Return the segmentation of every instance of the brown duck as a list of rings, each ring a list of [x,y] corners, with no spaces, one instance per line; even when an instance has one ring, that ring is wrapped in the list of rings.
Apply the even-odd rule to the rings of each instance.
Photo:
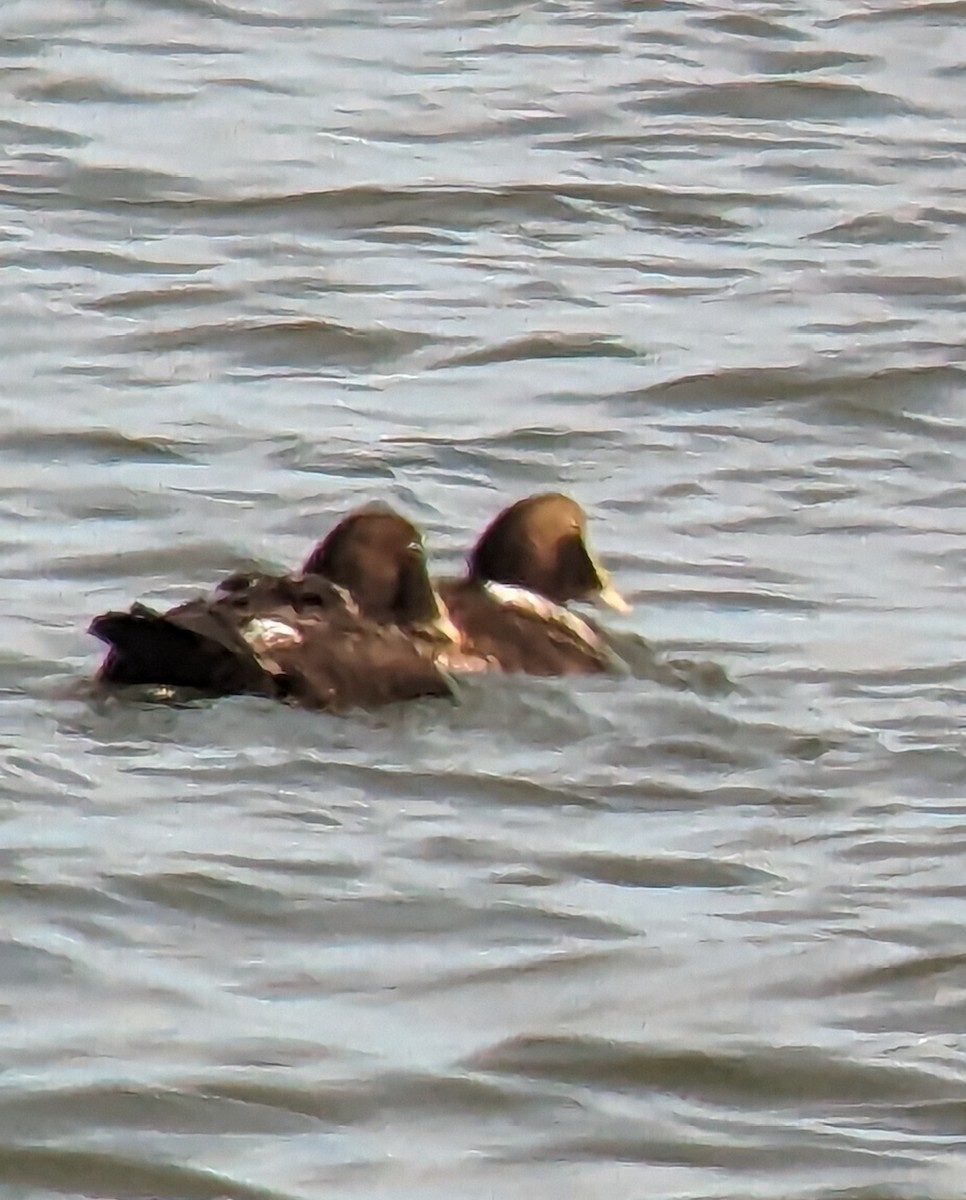
[[[451,680],[434,660],[435,647],[449,641],[451,627],[429,578],[419,532],[413,524],[383,505],[354,512],[337,525],[322,545],[329,547],[317,567],[329,564],[339,578],[333,579],[314,570],[299,577],[255,573],[231,575],[211,596],[190,601],[162,614],[136,603],[129,611],[104,613],[93,621],[89,631],[111,647],[97,676],[106,685],[149,684],[188,689],[210,695],[249,693],[271,696],[312,708],[340,710],[426,696],[452,694]]]
[[[436,587],[460,636],[462,652],[500,670],[547,676],[593,673],[613,670],[619,663],[594,627],[564,607],[569,601],[600,601],[624,613],[630,609],[590,551],[586,539],[586,515],[576,500],[559,493],[540,493],[521,499],[501,512],[484,531],[469,556],[464,578],[436,581]]]
[[[470,555],[464,578],[435,581],[446,611],[436,626],[438,663],[454,671],[499,670],[547,676],[602,672],[615,668],[617,660],[593,627],[564,607],[570,601],[599,600],[625,612],[629,609],[591,553],[586,543],[586,515],[574,500],[557,492],[528,496],[503,510],[483,533]],[[353,573],[360,566],[359,535],[354,535],[349,562],[343,558],[343,539],[352,534],[351,517],[315,548],[304,564],[304,571],[320,573],[349,589],[366,615],[376,620],[399,620],[392,610],[390,585],[363,595]],[[366,529],[366,543],[371,545],[364,574],[367,584],[378,575],[377,566],[388,559],[381,544],[383,533],[374,522]]]

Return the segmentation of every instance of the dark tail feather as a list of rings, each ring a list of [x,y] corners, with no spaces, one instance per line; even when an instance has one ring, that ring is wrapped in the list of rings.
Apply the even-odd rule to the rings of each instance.
[[[190,688],[216,694],[247,692],[273,695],[276,689],[271,676],[259,665],[244,643],[236,639],[213,619],[211,630],[189,629],[141,604],[136,604],[127,612],[107,612],[95,618],[88,631],[111,648],[97,675],[102,682],[119,685],[151,684]]]

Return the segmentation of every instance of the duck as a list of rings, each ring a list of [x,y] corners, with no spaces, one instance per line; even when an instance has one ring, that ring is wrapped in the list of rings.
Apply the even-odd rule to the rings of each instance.
[[[162,613],[140,603],[95,617],[88,631],[110,647],[96,677],[103,686],[154,685],[164,689],[185,689],[211,696],[245,693],[267,696],[306,708],[338,711],[430,696],[453,696],[453,680],[437,659],[437,647],[451,643],[455,633],[429,576],[420,532],[410,521],[385,505],[371,505],[345,516],[321,544],[327,548],[314,568],[295,576],[255,572],[233,574],[219,584],[212,595],[196,598]],[[337,579],[324,574],[322,568],[333,571]]]
[[[374,501],[348,514],[313,549],[301,567],[302,576],[322,576],[343,590],[365,618],[384,626],[395,626],[407,633],[445,644],[457,641],[460,635],[449,619],[447,610],[429,576],[421,533],[413,523],[384,503]]]
[[[614,587],[609,575],[597,561],[586,544],[587,517],[579,502],[562,493],[548,492],[529,495],[504,508],[485,529],[469,556],[467,582],[499,584],[529,590],[560,606],[572,601],[599,601],[623,613],[631,612],[631,607]]]
[[[456,675],[469,672],[496,671],[547,676],[597,673],[616,670],[621,664],[595,628],[565,607],[570,601],[598,601],[625,613],[631,609],[587,547],[586,514],[576,500],[562,493],[548,492],[526,496],[502,510],[486,528],[468,557],[466,575],[456,579],[437,579],[431,585],[442,610],[427,634],[435,639],[434,654],[438,666]],[[345,523],[316,545],[303,564],[303,573],[319,573],[345,587],[372,620],[399,623],[399,613],[392,608],[392,588],[373,586],[378,579],[378,563],[386,561],[385,540],[392,535],[372,523],[367,532],[365,557],[357,541],[348,560],[343,555],[343,540],[353,529]],[[364,590],[355,573],[363,566]]]
[[[459,636],[458,656],[448,651],[439,655],[456,669],[475,660],[484,668],[549,677],[617,671],[621,664],[594,626],[565,607],[570,602],[598,601],[626,614],[631,609],[587,546],[587,516],[575,499],[557,491],[527,495],[501,511],[483,532],[468,557],[466,574],[461,578],[436,580],[435,587]]]

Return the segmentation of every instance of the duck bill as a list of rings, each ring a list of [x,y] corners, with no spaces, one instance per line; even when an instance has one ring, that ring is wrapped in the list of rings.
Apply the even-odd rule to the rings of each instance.
[[[610,576],[592,556],[591,559],[600,583],[599,591],[592,599],[622,614],[627,614],[632,611],[632,607],[624,598],[612,582]]]
[[[451,618],[447,607],[436,589],[429,581],[427,576],[424,611],[427,617],[416,623],[415,628],[434,642],[441,642],[456,646],[462,645],[462,637],[458,628]]]
[[[632,611],[631,605],[627,602],[613,584],[610,575],[602,566],[586,544],[584,537],[580,536],[577,546],[578,555],[577,568],[582,579],[582,585],[575,597],[586,602],[605,605],[618,612],[625,614]]]
[[[445,605],[433,588],[433,592],[438,608],[438,614],[425,627],[427,631],[433,638],[458,646],[462,643],[462,638],[459,630],[452,620]]]
[[[624,598],[618,590],[614,587],[612,583],[607,582],[604,588],[599,594],[598,600],[603,604],[622,614],[627,614],[633,611],[632,606]]]
[[[412,629],[436,642],[440,641],[458,646],[461,641],[460,632],[450,617],[447,607],[431,581],[420,549],[419,554],[413,557],[406,575],[404,608],[408,611],[408,618],[405,622]]]

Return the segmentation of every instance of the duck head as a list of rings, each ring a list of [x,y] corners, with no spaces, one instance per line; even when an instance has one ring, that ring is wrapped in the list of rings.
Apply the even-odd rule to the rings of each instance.
[[[484,532],[470,555],[468,566],[470,579],[481,582],[489,581],[525,588],[562,605],[570,601],[600,601],[621,612],[630,612],[630,607],[613,585],[608,574],[595,559],[586,544],[586,516],[581,506],[568,496],[558,493],[541,493],[521,499],[500,513]]]
[[[430,580],[421,535],[415,525],[385,504],[371,504],[349,514],[317,545],[303,565],[303,573],[320,575],[346,590],[363,615],[381,624],[391,624],[449,642],[459,639],[444,605]]]

